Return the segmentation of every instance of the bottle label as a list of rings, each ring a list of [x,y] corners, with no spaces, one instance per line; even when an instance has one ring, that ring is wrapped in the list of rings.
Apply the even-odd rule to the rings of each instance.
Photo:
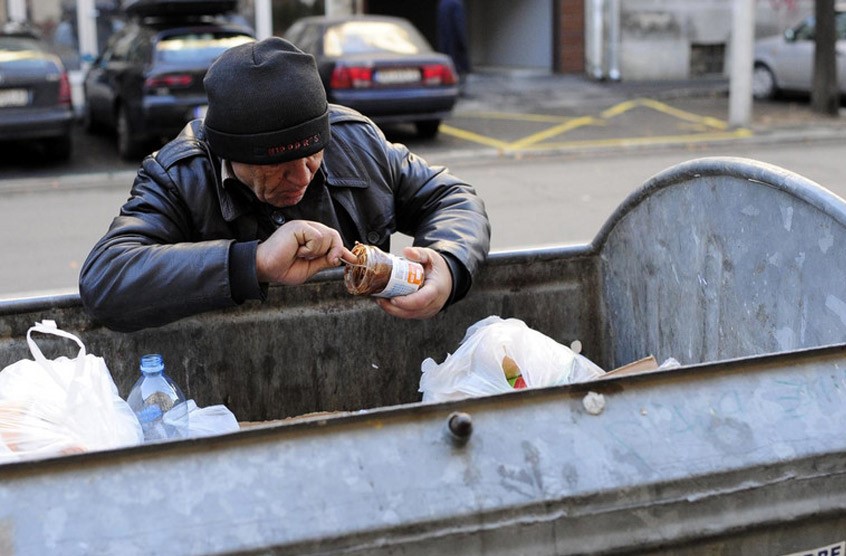
[[[424,273],[422,265],[416,262],[411,261],[395,256],[391,256],[392,266],[391,275],[387,284],[382,291],[373,295],[377,297],[385,297],[387,298],[407,295],[418,290],[423,283]]]

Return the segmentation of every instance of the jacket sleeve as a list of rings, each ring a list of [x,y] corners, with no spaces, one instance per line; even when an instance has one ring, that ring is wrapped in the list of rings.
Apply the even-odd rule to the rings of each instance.
[[[389,143],[387,149],[395,192],[398,231],[414,238],[414,245],[431,248],[445,255],[453,276],[453,292],[448,305],[462,299],[469,289],[473,278],[486,258],[490,247],[490,225],[484,203],[472,186],[451,174],[447,168],[440,166],[431,166],[423,159],[413,154],[403,145]]]
[[[92,317],[114,330],[129,331],[164,324],[196,313],[235,305],[231,292],[229,274],[231,239],[202,240],[197,238],[191,213],[170,176],[154,157],[147,156],[137,175],[128,199],[104,236],[93,248],[81,270],[79,288],[83,305]],[[184,179],[198,180],[197,176],[190,177],[186,168]]]

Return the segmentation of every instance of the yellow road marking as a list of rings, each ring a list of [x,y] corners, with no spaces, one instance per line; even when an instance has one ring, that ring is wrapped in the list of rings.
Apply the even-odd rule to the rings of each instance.
[[[681,110],[675,108],[666,104],[650,99],[639,99],[641,105],[651,108],[655,110],[675,117],[684,120],[696,123],[701,123],[708,126],[723,130],[728,128],[728,124],[724,121],[712,117],[702,116]]]
[[[501,149],[506,149],[509,147],[509,143],[462,129],[456,128],[446,124],[441,124],[438,132],[458,138],[477,143]]]
[[[515,151],[530,150],[534,147],[541,148],[568,146],[591,146],[666,143],[717,140],[752,136],[752,131],[742,128],[730,132],[728,123],[713,117],[703,116],[682,110],[652,99],[634,99],[619,103],[601,112],[599,117],[585,116],[573,118],[538,114],[521,114],[494,112],[481,112],[464,115],[467,117],[519,121],[558,123],[554,126],[511,142],[501,140],[444,124],[440,128],[441,132],[457,138],[507,151]],[[598,126],[607,125],[610,120],[638,107],[648,108],[690,123],[692,129],[719,130],[719,132],[647,137],[613,138],[607,139],[538,144],[555,136],[565,134],[575,129],[589,125]]]
[[[537,114],[504,113],[500,112],[474,112],[462,114],[462,117],[476,118],[481,119],[504,120],[520,121],[543,122],[547,122],[556,123],[573,119],[566,117],[553,115]]]
[[[726,140],[753,136],[752,130],[741,128],[733,131],[661,136],[618,138],[591,140],[583,140],[554,143],[547,143],[541,146],[547,148],[561,148],[619,146],[636,146],[640,145],[685,143],[720,140]]]
[[[528,136],[509,145],[510,149],[518,150],[527,148],[551,137],[562,134],[577,128],[592,124],[596,121],[593,117],[585,116],[558,125],[551,128]]]

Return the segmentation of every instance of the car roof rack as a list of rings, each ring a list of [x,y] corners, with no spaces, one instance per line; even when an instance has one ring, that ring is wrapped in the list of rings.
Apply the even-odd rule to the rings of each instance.
[[[133,17],[172,17],[179,16],[186,17],[197,16],[218,15],[237,10],[237,0],[214,0],[210,1],[188,0],[131,0],[125,4],[124,10],[127,15]]]

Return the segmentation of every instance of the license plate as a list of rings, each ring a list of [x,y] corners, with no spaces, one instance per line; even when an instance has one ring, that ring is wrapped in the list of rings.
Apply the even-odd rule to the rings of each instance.
[[[0,107],[9,107],[24,106],[29,104],[29,92],[25,89],[7,89],[3,90],[0,90]]]
[[[379,84],[388,85],[415,83],[420,81],[421,77],[420,70],[410,68],[408,69],[386,69],[377,71],[374,76],[374,81]]]
[[[206,105],[202,105],[194,108],[193,112],[194,118],[204,118],[206,114],[207,110],[207,106]]]

